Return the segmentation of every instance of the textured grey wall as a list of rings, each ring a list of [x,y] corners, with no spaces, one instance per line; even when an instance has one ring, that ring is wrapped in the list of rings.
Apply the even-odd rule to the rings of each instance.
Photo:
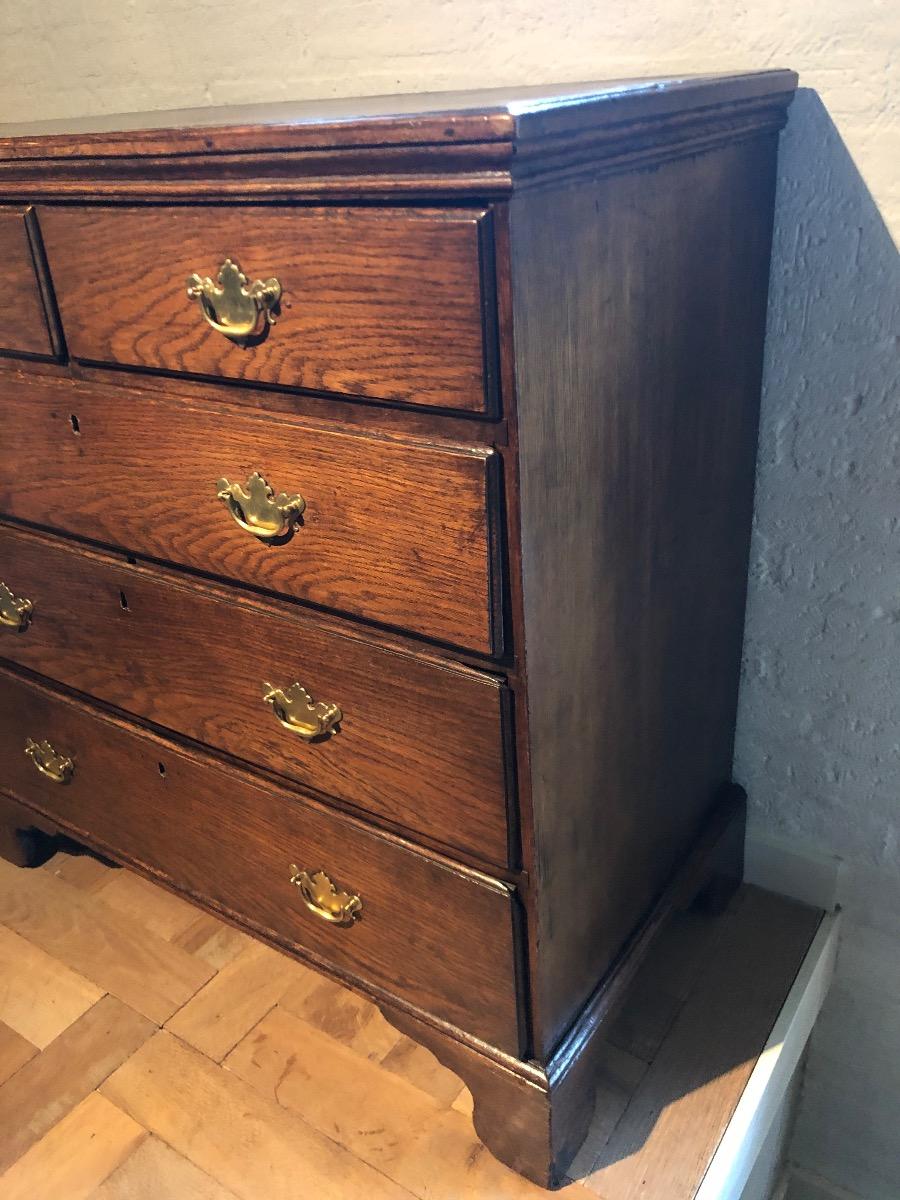
[[[736,774],[751,792],[754,823],[794,841],[827,848],[844,859],[842,890],[845,926],[835,985],[815,1033],[792,1154],[798,1161],[870,1200],[896,1200],[900,1193],[900,642],[900,354],[900,259],[880,213],[823,105],[814,93],[800,91],[782,142],[742,688],[738,721]]]
[[[900,857],[897,816],[900,787],[900,586],[897,469],[900,464],[900,401],[897,394],[898,256],[887,229],[900,230],[900,120],[891,97],[900,38],[900,7],[876,0],[760,0],[755,4],[710,0],[700,11],[685,0],[605,6],[586,0],[332,0],[327,4],[274,0],[247,9],[199,0],[102,0],[34,5],[0,0],[0,121],[202,104],[792,65],[825,102],[804,91],[795,104],[782,150],[744,680],[738,728],[737,775],[750,787],[754,826],[843,856],[847,919],[837,981],[815,1038],[793,1152],[800,1163],[871,1200],[895,1200],[900,1193],[897,1117],[900,1097]]]
[[[893,166],[900,154],[900,123],[891,102],[891,78],[900,44],[900,7],[885,0],[756,0],[751,5],[737,0],[638,0],[610,5],[591,0],[451,0],[267,0],[263,3],[223,5],[219,0],[0,0],[0,121],[270,100],[373,94],[497,84],[553,82],[670,73],[792,66],[803,73],[805,86],[818,90],[883,210],[891,210],[900,228],[900,178]]]

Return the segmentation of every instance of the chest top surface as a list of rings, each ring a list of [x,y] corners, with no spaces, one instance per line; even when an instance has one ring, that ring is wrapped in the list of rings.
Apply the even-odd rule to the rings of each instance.
[[[555,85],[326,99],[307,101],[186,109],[0,125],[0,157],[52,157],[79,151],[101,155],[130,155],[141,151],[152,153],[163,144],[172,152],[338,147],[523,140],[627,120],[649,120],[705,107],[752,101],[794,90],[796,75],[789,70],[769,70],[736,75],[677,76]]]
[[[0,192],[10,197],[75,193],[87,180],[100,198],[134,193],[152,170],[166,168],[164,183],[168,197],[214,185],[220,190],[296,196],[323,194],[459,194],[498,195],[540,176],[560,176],[575,166],[685,146],[713,136],[726,139],[765,127],[781,127],[797,78],[786,69],[730,75],[697,75],[413,95],[383,96],[105,116],[0,126]]]

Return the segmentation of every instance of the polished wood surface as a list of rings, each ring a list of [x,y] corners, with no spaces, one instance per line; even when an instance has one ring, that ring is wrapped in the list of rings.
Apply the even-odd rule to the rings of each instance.
[[[598,1071],[608,1031],[629,1015],[633,986],[653,955],[653,951],[682,912],[690,908],[713,915],[723,912],[735,895],[742,870],[745,798],[741,788],[727,788],[712,818],[660,896],[553,1053],[514,1071],[509,1060],[489,1062],[479,1048],[442,1039],[414,1013],[386,1013],[396,1026],[432,1050],[444,1065],[461,1075],[473,1094],[473,1120],[477,1131],[499,1159],[528,1178],[552,1189],[563,1180],[590,1126],[595,1104]]]
[[[480,874],[418,852],[359,823],[256,783],[251,778],[163,740],[145,734],[5,674],[0,699],[3,739],[0,745],[0,770],[6,791],[43,811],[70,830],[153,870],[181,889],[330,966],[406,1000],[513,1054],[519,1049],[511,889]],[[344,890],[361,895],[364,913],[351,927],[334,926],[309,912],[291,878],[293,864],[312,872],[324,869]],[[75,774],[65,786],[45,779],[23,753],[26,738],[46,739],[75,760]]]
[[[532,927],[533,1012],[538,1046],[550,1049],[616,956],[639,914],[647,910],[706,818],[717,790],[729,778],[741,651],[774,183],[774,144],[764,138],[660,168],[652,187],[638,174],[523,195],[510,208],[515,306],[525,644],[535,840],[541,848]],[[572,878],[578,879],[584,907],[568,904]],[[559,259],[573,243],[580,249],[561,273]],[[583,620],[586,596],[594,616]]]
[[[204,110],[53,124],[37,130],[9,126],[0,137],[0,189],[10,197],[131,201],[262,200],[268,203],[302,200],[443,201],[505,199],[514,191],[538,182],[609,171],[628,171],[780,129],[797,80],[794,72],[773,70],[733,76],[651,79],[563,87],[438,94],[428,97],[381,97],[246,109]]]
[[[0,525],[0,578],[34,604],[34,619],[25,633],[0,630],[0,652],[5,658],[142,718],[286,776],[315,791],[352,804],[399,827],[503,866],[509,859],[507,782],[508,698],[505,687],[492,676],[386,649],[360,638],[333,634],[310,620],[300,623],[282,610],[190,585],[182,578],[75,547],[63,541]],[[314,698],[338,703],[343,715],[338,732],[311,744],[283,729],[262,697],[264,681],[286,689],[298,680]],[[178,651],[172,652],[172,637],[177,629]]]
[[[415,1037],[472,1082],[476,1125],[496,1155],[542,1185],[561,1181],[591,1120],[597,1059],[638,971],[678,910],[696,894],[721,910],[741,876],[745,797],[729,783],[742,628],[776,148],[797,77],[776,70],[740,76],[581,85],[549,91],[317,106],[259,114],[180,115],[0,138],[0,201],[37,210],[50,252],[44,294],[59,290],[71,358],[58,362],[0,360],[2,568],[36,605],[30,630],[3,634],[0,651],[17,665],[0,686],[6,725],[0,751],[17,795],[0,806],[0,850],[21,863],[40,863],[67,832],[126,864],[159,872],[198,901],[364,990]],[[249,278],[285,277],[279,322],[242,349],[207,328],[183,278],[236,255]],[[295,533],[267,545],[239,527],[216,494],[221,477],[242,486],[254,471],[307,505]],[[299,908],[289,864],[306,844],[342,887],[376,899],[355,925],[337,931]],[[298,751],[261,701],[261,671],[275,687],[291,686],[282,669],[343,715],[337,730]],[[180,1032],[195,1051],[219,1056],[239,1016],[211,994],[181,1017]],[[23,737],[54,738],[75,757],[75,779],[64,787],[43,780],[23,752]]]
[[[487,653],[500,648],[500,583],[495,566],[498,552],[489,519],[499,463],[491,450],[349,435],[339,431],[170,399],[141,397],[84,386],[68,397],[70,408],[61,408],[58,390],[35,379],[7,384],[3,390],[4,437],[0,446],[0,513],[186,566]],[[307,500],[301,526],[287,545],[267,545],[238,527],[216,494],[220,477],[243,484],[258,470],[278,492],[299,493]]]
[[[470,1124],[471,1096],[459,1078],[384,1020],[373,1005],[143,880],[85,856],[60,853],[27,877],[0,863],[0,945],[8,938],[27,948],[7,965],[0,1014],[0,1192],[17,1179],[30,1200],[45,1200],[44,1184],[52,1177],[55,1195],[69,1197],[77,1179],[93,1178],[88,1200],[286,1200],[296,1194],[296,1178],[312,1180],[325,1194],[338,1178],[342,1200],[366,1200],[390,1183],[423,1200],[535,1200],[542,1192],[487,1154]],[[562,1194],[568,1200],[631,1200],[637,1191],[649,1200],[692,1200],[767,1038],[775,1011],[790,987],[817,915],[782,899],[745,888],[720,918],[684,911],[661,939],[629,994],[628,1019],[612,1024],[596,1069],[597,1107]],[[148,1019],[120,996],[105,972],[101,937],[89,937],[95,928],[121,935],[121,963],[139,971],[142,945],[186,954],[214,972],[167,1021]],[[80,1106],[97,1092],[145,1129],[144,1141],[128,1150],[116,1122],[84,1122]],[[56,1015],[56,977],[76,978],[87,1002],[92,988],[102,998]],[[36,1023],[60,1030],[42,1048],[27,1039]],[[29,995],[28,1010],[15,1004],[18,995]],[[719,1014],[706,1037],[709,1013]]]
[[[220,207],[150,208],[42,207],[39,218],[71,354],[78,359],[277,385],[483,413],[492,407],[493,338],[482,330],[482,271],[491,271],[489,216],[482,210],[227,208]],[[186,295],[186,280],[194,273],[214,279],[226,258],[239,262],[249,281],[277,277],[283,289],[277,322],[257,345],[236,343],[207,326],[196,301]]]
[[[572,132],[626,119],[653,119],[714,103],[718,106],[794,90],[797,76],[786,70],[768,70],[732,75],[688,75],[549,85],[513,86],[420,94],[317,99],[309,101],[149,112],[0,125],[0,157],[20,158],[65,155],[220,153],[228,150],[315,149],[332,146],[350,149],[365,145],[503,140],[543,135],[551,128]]]
[[[0,294],[0,354],[22,354],[30,356],[51,357],[56,353],[50,326],[51,318],[46,309],[39,281],[40,262],[35,258],[39,251],[31,210],[15,207],[0,207],[0,261],[3,265],[4,282]]]

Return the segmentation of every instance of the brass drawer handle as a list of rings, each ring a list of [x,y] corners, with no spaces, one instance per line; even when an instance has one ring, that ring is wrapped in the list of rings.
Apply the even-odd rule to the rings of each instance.
[[[246,488],[223,477],[216,484],[217,498],[223,502],[238,526],[261,540],[286,540],[291,537],[306,507],[306,500],[300,494],[290,495],[284,492],[276,494],[261,474],[254,472],[247,481]]]
[[[232,340],[241,341],[262,336],[275,321],[279,302],[282,295],[282,286],[276,277],[249,283],[237,262],[228,258],[221,265],[215,282],[209,277],[192,274],[187,281],[187,296],[197,300],[204,318],[211,328]]]
[[[327,874],[322,870],[311,873],[292,864],[290,882],[298,887],[305,903],[311,912],[328,922],[344,926],[352,925],[361,914],[363,905],[359,896],[338,890]]]
[[[28,737],[25,743],[25,755],[29,757],[36,768],[41,774],[58,784],[65,784],[71,779],[74,772],[74,763],[72,759],[56,751],[48,741],[44,740],[39,743]]]
[[[5,583],[0,582],[0,628],[23,632],[27,629],[31,621],[33,613],[33,606],[32,601],[15,596]]]
[[[332,733],[342,719],[341,709],[334,703],[323,701],[314,702],[309,694],[298,681],[285,691],[266,682],[263,686],[263,700],[271,705],[277,719],[283,727],[308,742]]]

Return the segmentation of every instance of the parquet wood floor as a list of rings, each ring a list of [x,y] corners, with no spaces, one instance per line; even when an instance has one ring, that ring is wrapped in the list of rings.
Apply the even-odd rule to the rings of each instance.
[[[377,1200],[542,1200],[548,1195],[501,1166],[482,1147],[472,1129],[470,1093],[426,1051],[395,1031],[370,1003],[193,907],[146,880],[86,856],[59,853],[39,871],[20,871],[0,860],[0,1200]],[[636,980],[631,1002],[609,1031],[594,1122],[560,1198],[576,1200],[687,1200],[694,1195],[815,931],[818,913],[751,888],[743,888],[718,919],[688,911],[677,918]]]

